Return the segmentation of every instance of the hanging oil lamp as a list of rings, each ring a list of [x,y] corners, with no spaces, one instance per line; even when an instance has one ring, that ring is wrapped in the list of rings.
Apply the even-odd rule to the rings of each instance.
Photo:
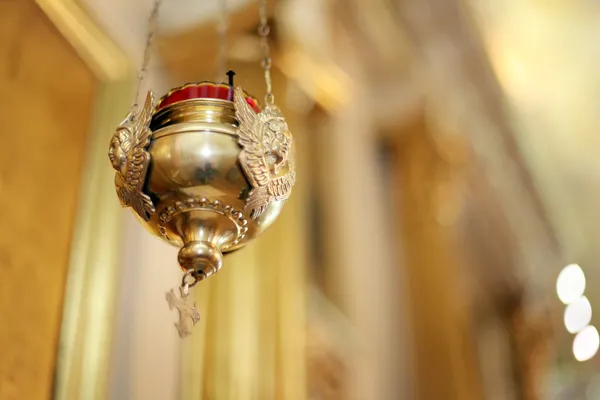
[[[176,325],[181,337],[187,336],[199,318],[195,305],[186,302],[191,287],[219,271],[223,263],[223,255],[241,248],[271,225],[279,214],[295,182],[291,135],[283,115],[275,105],[271,90],[269,49],[267,40],[268,30],[265,1],[261,1],[261,24],[259,29],[265,53],[263,63],[267,87],[264,107],[242,89],[234,84],[234,73],[230,70],[227,83],[205,82],[187,84],[174,89],[155,102],[153,93],[149,91],[142,107],[135,107],[117,129],[109,146],[109,158],[116,172],[115,183],[117,194],[122,206],[131,208],[142,225],[154,235],[179,248],[178,261],[183,273],[178,295],[173,289],[166,294],[170,306],[178,309],[181,318]],[[152,15],[155,21],[158,8],[157,1]]]

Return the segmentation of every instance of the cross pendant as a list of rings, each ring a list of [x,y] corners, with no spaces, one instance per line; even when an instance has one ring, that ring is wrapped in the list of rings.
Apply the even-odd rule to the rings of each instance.
[[[195,303],[191,304],[186,303],[188,295],[184,287],[180,287],[180,297],[177,297],[174,289],[172,289],[166,294],[166,298],[169,304],[170,309],[177,308],[179,315],[179,322],[175,323],[181,338],[184,338],[190,334],[191,334],[193,326],[201,319]]]

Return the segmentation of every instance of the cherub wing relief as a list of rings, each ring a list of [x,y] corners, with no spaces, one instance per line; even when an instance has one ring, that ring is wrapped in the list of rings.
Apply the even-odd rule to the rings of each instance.
[[[236,88],[234,96],[236,115],[239,123],[238,132],[238,142],[242,149],[239,158],[240,163],[252,187],[247,199],[245,208],[249,211],[252,217],[256,218],[261,215],[272,201],[279,200],[284,200],[288,198],[295,180],[295,174],[293,168],[293,160],[287,158],[292,145],[291,138],[280,134],[284,132],[270,132],[271,136],[279,134],[285,138],[282,148],[286,149],[282,161],[288,162],[288,173],[283,176],[276,176],[268,162],[266,155],[269,150],[267,132],[271,121],[276,119],[281,120],[281,129],[288,129],[278,110],[268,108],[257,114],[249,105],[241,88]]]
[[[142,109],[136,114],[132,114],[118,128],[111,145],[113,166],[117,171],[115,182],[118,196],[122,205],[130,207],[142,218],[147,221],[155,213],[155,208],[150,197],[142,192],[144,186],[151,157],[146,149],[150,143],[152,132],[150,126],[154,104],[153,93],[149,91]],[[116,152],[120,156],[114,156]]]

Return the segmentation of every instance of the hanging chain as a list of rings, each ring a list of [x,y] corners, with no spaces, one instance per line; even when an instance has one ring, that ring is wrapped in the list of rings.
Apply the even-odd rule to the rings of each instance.
[[[266,86],[265,105],[268,107],[274,105],[274,96],[272,92],[271,74],[272,60],[270,54],[269,37],[270,31],[270,27],[268,23],[267,4],[267,0],[259,0],[259,9],[260,23],[258,31],[261,41],[261,46],[263,54],[263,58],[261,62],[261,67],[263,68],[264,72]]]
[[[139,106],[138,101],[142,85],[149,66],[153,41],[158,28],[158,19],[160,6],[163,0],[154,0],[153,6],[148,23],[148,30],[141,69],[139,70],[138,75],[137,89],[132,107],[132,112],[136,112]]]
[[[216,64],[217,82],[223,79],[227,72],[228,50],[227,34],[229,27],[227,0],[217,0],[220,6],[218,24],[217,28],[219,39],[219,50]]]

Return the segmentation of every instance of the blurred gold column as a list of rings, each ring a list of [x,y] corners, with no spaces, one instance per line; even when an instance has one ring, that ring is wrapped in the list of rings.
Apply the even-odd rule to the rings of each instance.
[[[394,259],[393,218],[396,210],[389,207],[388,195],[390,184],[380,162],[380,132],[371,111],[369,77],[365,73],[362,57],[348,37],[339,37],[336,43],[336,62],[348,76],[348,80],[315,81],[326,89],[328,85],[342,85],[347,96],[320,121],[314,122],[315,152],[320,164],[314,178],[318,181],[322,211],[324,272],[324,293],[346,316],[353,331],[346,333],[353,345],[349,354],[343,354],[346,364],[341,398],[348,400],[410,398],[410,342],[404,326],[406,320],[403,281],[403,256]]]
[[[298,173],[296,186],[280,217],[271,228],[247,247],[225,257],[224,268],[218,274],[195,287],[196,301],[202,317],[193,336],[183,343],[181,381],[182,399],[241,400],[300,400],[306,398],[305,344],[306,324],[306,294],[305,271],[307,267],[307,184],[305,170],[308,159],[301,115],[296,114],[285,106],[285,80],[281,74],[275,73],[274,78],[276,101],[286,116],[295,140]],[[240,65],[235,67],[239,84],[260,98],[264,92],[263,78],[259,70]]]
[[[465,275],[465,249],[458,240],[458,231],[453,222],[457,208],[454,183],[446,179],[452,166],[442,158],[432,143],[431,133],[424,124],[419,124],[397,143],[397,202],[403,206],[399,218],[399,225],[403,227],[402,240],[408,265],[407,272],[412,334],[415,341],[413,352],[415,367],[415,400],[483,400],[476,353],[477,349],[472,323],[471,298]]]

